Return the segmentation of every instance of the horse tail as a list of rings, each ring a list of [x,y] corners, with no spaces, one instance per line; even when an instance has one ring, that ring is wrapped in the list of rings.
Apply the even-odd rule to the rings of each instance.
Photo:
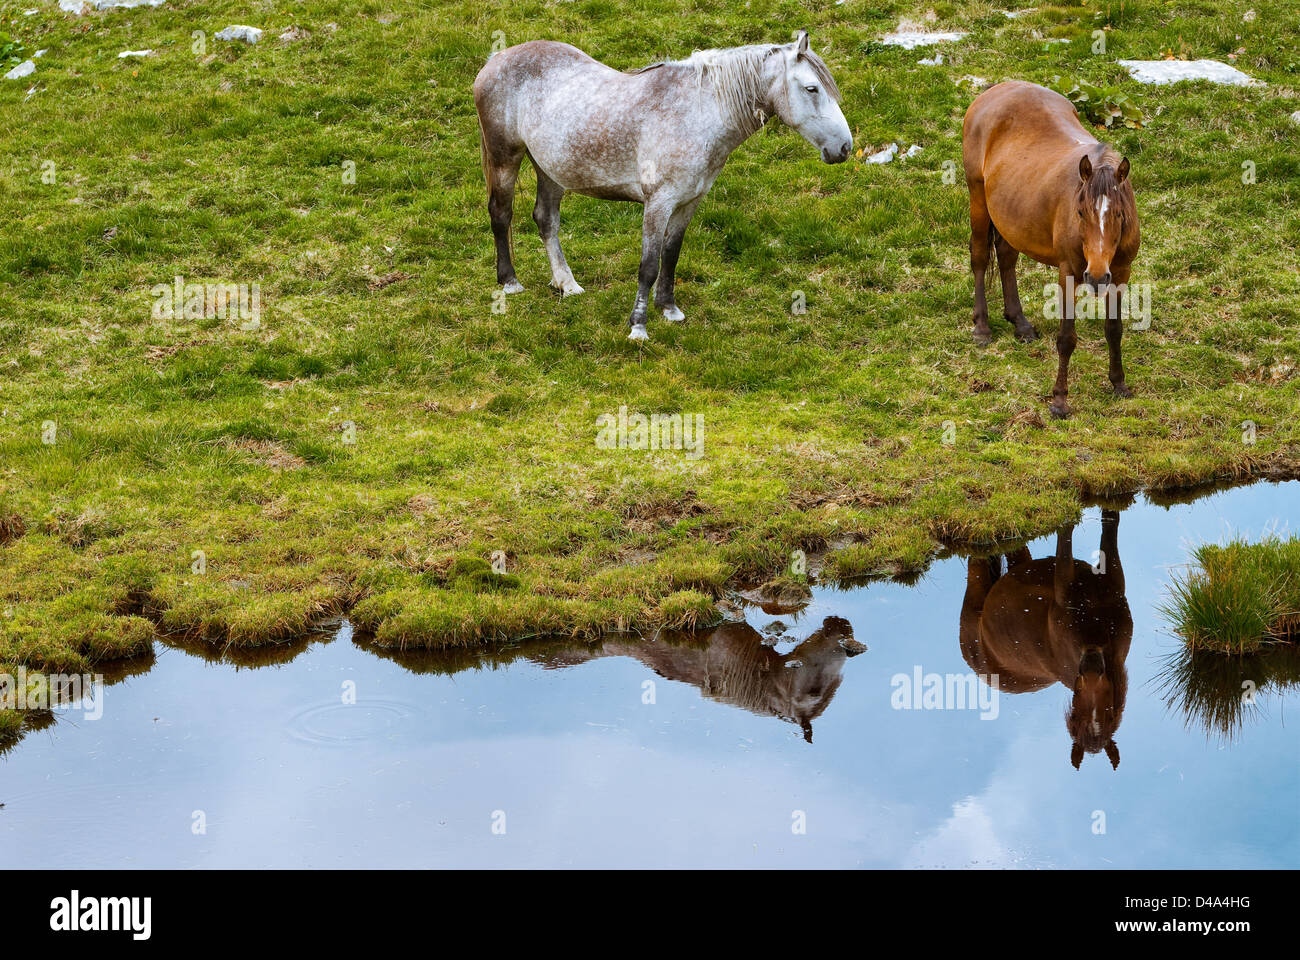
[[[1001,237],[990,217],[989,230],[989,247],[990,253],[989,262],[997,262],[997,269],[994,270],[993,275],[998,285],[997,292],[1001,294],[1001,261],[997,253],[997,244]],[[987,266],[986,268],[986,278],[987,276]]]
[[[492,166],[489,161],[488,151],[485,134],[483,128],[481,118],[478,118],[478,131],[479,135],[481,163],[489,198],[491,197],[494,187],[494,179],[492,170]]]

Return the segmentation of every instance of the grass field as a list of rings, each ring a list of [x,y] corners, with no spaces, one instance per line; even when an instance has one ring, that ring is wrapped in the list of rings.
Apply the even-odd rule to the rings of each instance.
[[[248,645],[289,639],[320,617],[345,610],[384,647],[468,645],[506,636],[708,622],[728,585],[781,576],[794,550],[825,551],[823,577],[919,572],[942,546],[1030,536],[1074,519],[1085,496],[1297,471],[1300,461],[1300,125],[1300,6],[1279,0],[1046,4],[1012,20],[1001,3],[723,2],[190,2],[71,16],[47,0],[4,1],[0,16],[21,60],[44,48],[34,76],[0,84],[0,663],[67,669],[147,650],[159,630]],[[688,231],[677,278],[684,324],[652,320],[646,346],[625,339],[639,256],[640,207],[570,196],[561,239],[584,296],[559,299],[530,219],[534,178],[526,171],[516,203],[514,258],[526,291],[494,313],[495,274],[470,83],[495,43],[563,38],[619,69],[686,55],[696,48],[785,39],[804,26],[841,86],[856,148],[922,145],[920,155],[886,165],[825,165],[794,132],[770,124],[735,153]],[[1131,159],[1144,239],[1132,282],[1151,284],[1151,327],[1125,336],[1130,400],[1110,396],[1100,321],[1081,321],[1071,380],[1072,420],[1046,417],[1055,356],[1041,289],[1055,274],[1021,262],[1025,308],[1047,336],[1028,347],[1014,340],[990,285],[996,340],[986,349],[971,344],[967,200],[960,174],[960,121],[977,88],[968,77],[1049,81],[1058,76],[1122,88],[1143,110],[1146,126],[1103,134]],[[701,417],[703,456],[599,448],[595,420],[620,410]],[[207,316],[155,319],[157,290],[185,282],[259,285],[260,324]],[[1230,61],[1267,85],[1141,87],[1115,61],[1165,55]],[[906,52],[877,42],[903,18],[970,35],[945,47]],[[232,22],[266,29],[257,47],[213,38]],[[941,49],[943,66],[916,64]]]

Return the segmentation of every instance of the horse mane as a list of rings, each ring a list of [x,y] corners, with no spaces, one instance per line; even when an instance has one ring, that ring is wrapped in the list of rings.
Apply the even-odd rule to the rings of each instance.
[[[686,60],[655,63],[632,72],[640,73],[666,65],[680,66],[694,71],[698,83],[702,85],[707,81],[724,110],[736,119],[743,128],[751,132],[757,130],[766,119],[759,104],[765,91],[762,82],[764,65],[770,56],[785,48],[775,44],[753,44],[735,47],[695,50]],[[800,57],[810,65],[826,93],[837,102],[841,102],[841,94],[825,62],[810,50]]]

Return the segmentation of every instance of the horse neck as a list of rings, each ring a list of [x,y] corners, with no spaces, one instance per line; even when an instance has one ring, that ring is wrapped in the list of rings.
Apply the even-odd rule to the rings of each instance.
[[[698,52],[681,64],[690,68],[689,74],[704,94],[712,98],[718,109],[722,124],[718,132],[719,140],[732,150],[758,131],[775,111],[770,95],[774,79],[769,65],[778,48],[739,47],[721,50]]]

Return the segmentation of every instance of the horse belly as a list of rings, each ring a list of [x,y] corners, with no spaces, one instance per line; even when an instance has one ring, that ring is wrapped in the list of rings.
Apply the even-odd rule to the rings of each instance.
[[[522,137],[532,159],[550,178],[567,190],[605,199],[642,201],[641,177],[636,154],[638,136],[627,116],[600,90],[592,91],[590,80],[565,84],[550,92],[521,126]]]
[[[990,218],[996,231],[1018,252],[1046,265],[1058,266],[1058,259],[1053,234],[1055,210],[1053,205],[1045,205],[1039,202],[1033,184],[1027,184],[1009,176],[1004,179],[995,173],[985,178],[985,199]]]

